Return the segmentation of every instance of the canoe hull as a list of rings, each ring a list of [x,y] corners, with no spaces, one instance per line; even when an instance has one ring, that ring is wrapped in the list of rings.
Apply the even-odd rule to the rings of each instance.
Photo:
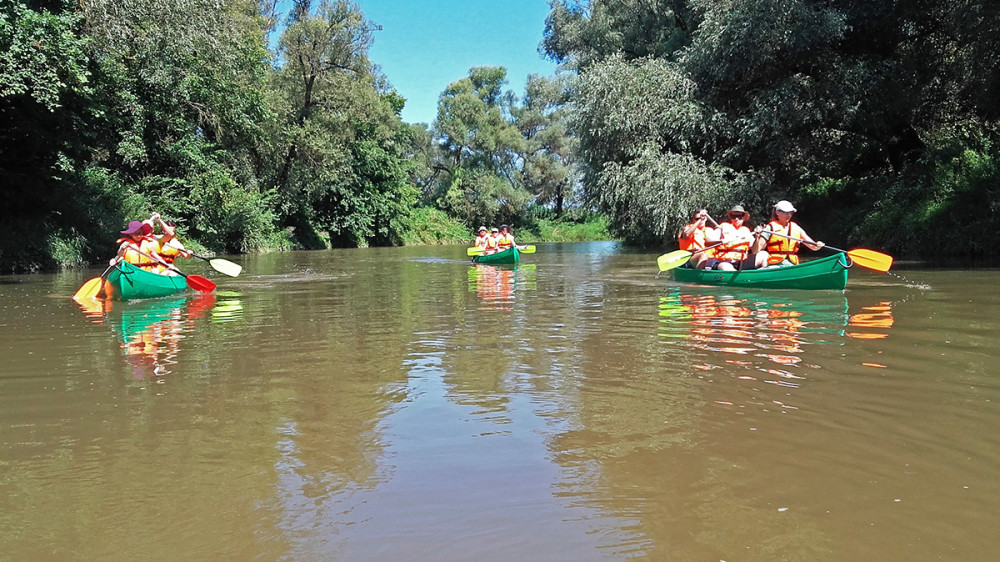
[[[478,255],[473,257],[473,263],[492,264],[514,264],[519,262],[519,252],[516,247],[512,246],[506,250],[487,255]]]
[[[120,262],[109,273],[106,286],[110,288],[109,298],[124,301],[139,299],[163,297],[180,293],[187,289],[187,284],[184,276],[174,275],[164,275],[144,271],[133,265],[126,262]]]
[[[847,282],[848,268],[853,264],[845,254],[837,254],[832,256],[803,263],[793,266],[741,271],[697,270],[686,267],[673,269],[675,281],[705,285],[773,289],[814,290],[844,290]]]

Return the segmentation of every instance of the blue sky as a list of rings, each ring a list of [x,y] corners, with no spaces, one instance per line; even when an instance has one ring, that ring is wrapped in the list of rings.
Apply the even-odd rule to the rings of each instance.
[[[357,0],[366,18],[382,27],[374,36],[374,43],[369,53],[371,61],[378,65],[395,88],[407,101],[402,114],[403,121],[431,123],[436,115],[438,96],[450,83],[465,77],[472,66],[503,66],[507,68],[508,88],[521,98],[528,74],[552,75],[556,69],[556,64],[542,59],[538,51],[549,9],[547,0]]]

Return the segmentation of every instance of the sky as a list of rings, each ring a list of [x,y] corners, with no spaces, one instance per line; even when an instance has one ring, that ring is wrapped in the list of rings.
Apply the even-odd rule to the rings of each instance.
[[[374,33],[374,42],[369,52],[370,61],[379,66],[392,85],[407,101],[402,113],[403,121],[411,123],[432,123],[436,116],[438,95],[451,83],[467,76],[472,66],[504,66],[507,70],[508,88],[521,98],[528,74],[553,75],[557,69],[555,63],[543,59],[538,52],[549,7],[546,0],[356,0],[366,18],[383,28]]]

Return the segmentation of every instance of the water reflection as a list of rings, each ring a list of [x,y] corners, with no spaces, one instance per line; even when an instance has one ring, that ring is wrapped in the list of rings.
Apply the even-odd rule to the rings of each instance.
[[[739,379],[754,380],[763,376],[764,382],[789,387],[796,387],[804,376],[795,369],[802,366],[819,369],[817,365],[803,365],[806,349],[813,345],[844,345],[844,338],[871,339],[886,338],[893,322],[891,303],[885,302],[864,306],[852,314],[847,298],[843,293],[816,295],[805,298],[782,293],[731,293],[699,292],[693,288],[677,289],[660,299],[658,313],[660,317],[659,332],[665,339],[690,351],[687,359],[695,370],[709,371],[728,365],[741,366],[752,372],[740,375]]]
[[[511,310],[513,305],[515,292],[517,288],[532,290],[536,288],[535,276],[536,270],[535,264],[512,265],[493,265],[479,264],[468,269],[469,291],[475,291],[480,301],[480,310]]]
[[[197,319],[205,317],[210,313],[213,322],[231,321],[240,317],[242,309],[237,293],[229,294],[220,302],[215,294],[198,293],[188,297],[169,299],[154,299],[126,302],[117,302],[101,299],[74,299],[89,320],[96,323],[109,325],[117,336],[123,355],[132,369],[132,377],[137,380],[160,377],[170,373],[171,366],[177,363],[181,340]]]

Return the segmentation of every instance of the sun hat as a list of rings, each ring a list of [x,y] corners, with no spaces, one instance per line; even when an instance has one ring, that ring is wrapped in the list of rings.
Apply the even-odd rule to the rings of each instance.
[[[731,209],[727,212],[727,216],[731,216],[737,214],[741,214],[744,220],[749,219],[750,215],[744,208],[744,207],[740,205],[736,205]]]
[[[499,228],[502,230],[509,230],[509,226],[505,224],[504,224]]]
[[[778,211],[793,213],[797,211],[790,202],[786,200],[781,200],[774,205],[774,209]]]
[[[478,232],[483,232],[487,231],[487,228],[484,226],[480,226],[478,230]]]
[[[141,224],[142,234],[144,235],[148,235],[152,233],[153,231],[153,227],[150,223],[143,221]]]
[[[499,229],[495,227],[494,226],[491,230],[491,232],[499,232]]]
[[[130,221],[128,225],[127,229],[120,232],[123,235],[130,235],[134,234],[143,230],[143,224],[139,221]]]

